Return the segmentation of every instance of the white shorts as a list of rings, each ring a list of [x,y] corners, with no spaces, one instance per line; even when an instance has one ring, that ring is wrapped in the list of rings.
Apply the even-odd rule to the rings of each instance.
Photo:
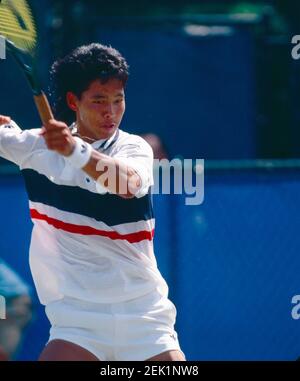
[[[73,298],[64,298],[46,305],[46,313],[51,324],[49,341],[56,339],[60,339],[72,342],[86,349],[103,361],[142,361],[169,350],[181,350],[174,327],[176,316],[176,309],[173,303],[167,298],[161,296],[156,290],[144,296],[125,302],[109,304],[84,302]]]

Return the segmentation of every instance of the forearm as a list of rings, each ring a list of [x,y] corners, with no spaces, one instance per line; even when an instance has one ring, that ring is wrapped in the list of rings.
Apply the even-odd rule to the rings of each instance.
[[[138,174],[130,167],[120,160],[106,155],[93,150],[89,162],[81,169],[102,186],[108,189],[109,192],[116,194],[124,198],[132,198],[139,191],[141,184],[141,180]]]

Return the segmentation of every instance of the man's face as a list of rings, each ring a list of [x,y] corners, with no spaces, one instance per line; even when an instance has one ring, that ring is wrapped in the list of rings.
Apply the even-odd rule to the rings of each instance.
[[[81,136],[86,136],[96,140],[102,139],[106,139],[112,136],[120,124],[125,110],[125,101],[124,88],[122,82],[116,79],[111,79],[104,84],[97,80],[93,81],[87,90],[83,92],[79,100],[74,94],[74,102],[76,105],[76,111],[78,130]]]

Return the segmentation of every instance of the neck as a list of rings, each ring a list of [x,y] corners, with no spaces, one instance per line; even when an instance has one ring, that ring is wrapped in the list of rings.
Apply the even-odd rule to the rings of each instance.
[[[114,135],[115,131],[109,136],[103,137],[98,137],[92,134],[83,127],[76,121],[74,127],[73,135],[79,137],[85,141],[91,144],[95,142],[96,141],[103,139],[109,139]]]
[[[90,143],[91,142],[97,141],[97,140],[101,139],[96,136],[89,131],[87,130],[77,121],[76,124],[77,131],[77,135],[81,137],[84,140]]]

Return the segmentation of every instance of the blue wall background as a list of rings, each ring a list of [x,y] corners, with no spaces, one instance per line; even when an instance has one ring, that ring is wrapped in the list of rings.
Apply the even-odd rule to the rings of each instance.
[[[199,154],[206,159],[238,159],[255,158],[258,150],[258,138],[255,124],[256,103],[255,94],[256,89],[255,70],[255,55],[254,40],[251,28],[244,25],[227,26],[227,33],[214,35],[192,35],[186,32],[186,24],[182,22],[149,24],[136,23],[120,19],[116,20],[97,20],[94,40],[116,47],[126,58],[130,66],[130,76],[127,87],[127,110],[123,121],[126,131],[138,134],[152,132],[160,136],[167,146],[171,157],[180,156],[187,158],[199,158]]]
[[[198,206],[185,206],[184,196],[155,195],[156,229],[155,244],[156,254],[161,271],[169,283],[171,299],[176,303],[178,311],[177,327],[183,349],[190,360],[292,360],[300,356],[300,321],[291,319],[291,298],[300,293],[300,256],[299,216],[300,204],[300,172],[290,170],[269,172],[254,170],[245,172],[237,171],[207,172],[205,179],[205,202]],[[0,221],[0,255],[19,272],[32,285],[28,262],[28,255],[31,227],[23,181],[20,175],[0,176],[0,194],[2,217]],[[18,358],[24,360],[35,360],[48,338],[48,324],[42,308],[36,299],[35,319],[29,328],[23,348]]]
[[[83,40],[79,44],[85,44],[96,41],[116,47],[126,58],[130,66],[130,76],[126,91],[127,108],[121,127],[129,132],[138,134],[151,132],[157,134],[165,144],[171,157],[178,156],[195,159],[201,157],[208,159],[249,159],[256,158],[259,144],[256,128],[256,107],[255,50],[253,33],[250,26],[240,25],[228,26],[228,33],[207,36],[191,35],[185,31],[185,24],[180,19],[175,22],[137,23],[130,21],[95,18],[90,27],[92,36]],[[23,74],[9,55],[6,60],[0,60],[0,69],[4,74],[0,90],[1,112],[14,118],[22,129],[40,127],[40,122],[29,87],[25,83]],[[52,58],[49,46],[41,43],[41,54],[40,77],[46,91]],[[78,41],[70,39],[69,43],[75,44],[67,50],[65,54],[78,45]],[[48,30],[48,38],[51,42],[53,38]]]

